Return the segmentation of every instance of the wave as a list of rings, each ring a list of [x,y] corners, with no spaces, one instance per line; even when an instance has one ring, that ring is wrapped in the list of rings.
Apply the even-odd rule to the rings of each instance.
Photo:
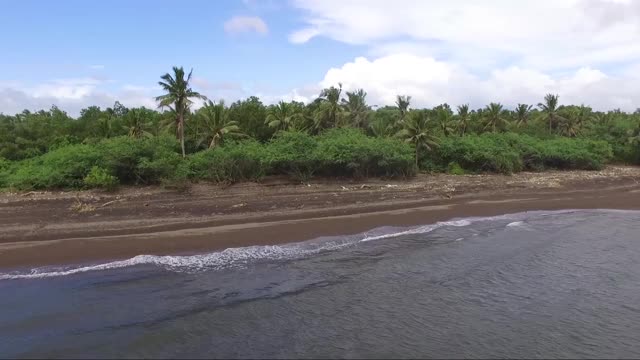
[[[440,222],[434,224],[401,229],[395,228],[379,228],[357,235],[332,238],[317,239],[298,243],[279,245],[232,248],[217,252],[197,255],[173,256],[139,255],[129,259],[94,265],[71,267],[42,267],[23,272],[0,273],[0,280],[31,279],[46,278],[73,275],[88,272],[109,270],[142,265],[155,265],[171,271],[184,272],[192,272],[221,269],[232,267],[240,267],[253,262],[264,260],[289,260],[306,257],[328,251],[333,251],[361,243],[396,237],[406,235],[427,233],[443,227],[464,227],[482,221],[511,220],[507,227],[514,227],[521,226],[526,219],[533,216],[543,216],[562,213],[570,213],[578,210],[560,210],[551,212],[539,211],[534,211],[488,217],[473,217]]]

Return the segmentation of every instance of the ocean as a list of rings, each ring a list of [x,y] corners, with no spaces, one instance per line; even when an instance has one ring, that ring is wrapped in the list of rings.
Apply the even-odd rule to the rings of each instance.
[[[531,211],[485,218],[467,218],[409,228],[381,228],[354,236],[322,238],[292,244],[231,249],[215,253],[186,256],[139,256],[125,261],[0,272],[0,358],[320,358],[413,358],[417,357],[454,358],[601,358],[640,357],[640,212],[607,210]]]

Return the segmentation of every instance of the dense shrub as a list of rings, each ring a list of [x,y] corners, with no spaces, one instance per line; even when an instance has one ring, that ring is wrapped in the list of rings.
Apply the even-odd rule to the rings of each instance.
[[[100,167],[94,166],[92,168],[84,179],[84,183],[86,187],[93,188],[100,188],[108,190],[112,190],[116,188],[119,182],[117,178],[109,173],[108,171]]]
[[[462,138],[446,138],[432,154],[432,162],[444,167],[453,162],[457,163],[467,171],[509,173],[525,170],[534,171],[540,171],[546,169],[577,169],[594,170],[602,168],[612,156],[611,146],[607,142],[584,139],[556,138],[543,140],[526,135],[512,133],[500,134],[468,135]]]
[[[11,169],[12,164],[13,163],[8,160],[1,157],[0,158],[0,189],[8,186],[8,179]]]
[[[268,162],[269,156],[264,145],[256,141],[245,141],[236,143],[228,143],[223,146],[210,149],[191,155],[188,160],[189,173],[192,179],[203,179],[216,182],[231,183],[242,181],[256,181],[261,179],[266,173],[269,167]]]
[[[71,187],[78,188],[84,186],[84,179],[87,175],[93,166],[97,165],[101,159],[101,155],[97,148],[89,145],[70,145],[49,152],[43,155],[30,159],[24,160],[15,164],[14,169],[8,176],[6,181],[7,185],[20,189],[32,189],[65,188]]]
[[[448,165],[448,167],[447,172],[452,175],[464,175],[465,173],[464,169],[457,163],[455,162],[453,162]]]
[[[409,144],[396,139],[369,137],[357,129],[335,129],[327,132],[318,137],[318,143],[314,157],[318,163],[317,173],[327,176],[352,176],[357,177],[380,176],[408,176],[414,173],[414,165],[413,150]]]
[[[450,163],[455,162],[459,164],[463,169],[478,172],[488,172],[509,173],[521,171],[523,167],[522,160],[518,151],[509,145],[505,139],[498,135],[493,135],[489,136],[483,136],[471,135],[460,138],[449,137],[444,139],[434,152],[433,155],[436,161],[446,166]]]
[[[318,160],[316,151],[318,144],[316,138],[306,133],[305,132],[280,132],[276,136],[268,145],[268,162],[271,173],[278,174],[287,174],[301,181],[305,181],[309,179],[317,169],[318,165]]]
[[[182,159],[179,153],[178,143],[173,137],[167,136],[136,139],[128,137],[119,137],[102,142],[97,146],[103,156],[101,166],[117,177],[121,183],[134,184],[153,184],[158,183],[163,179],[173,176]]]

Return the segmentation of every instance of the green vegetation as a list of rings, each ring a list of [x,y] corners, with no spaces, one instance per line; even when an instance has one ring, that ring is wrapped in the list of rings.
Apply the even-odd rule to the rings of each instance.
[[[375,108],[367,105],[365,90],[343,91],[342,84],[322,90],[317,99],[308,104],[288,101],[266,106],[255,96],[227,105],[222,101],[210,101],[190,87],[191,74],[176,66],[171,74],[162,75],[160,83],[164,93],[156,98],[160,111],[142,107],[129,109],[117,102],[111,108],[88,107],[75,119],[54,106],[49,111],[25,112],[11,116],[0,114],[0,188],[27,189],[99,188],[110,190],[122,184],[159,184],[182,187],[186,182],[203,181],[223,182],[258,181],[267,175],[286,175],[304,182],[314,176],[333,177],[406,177],[421,171],[463,174],[484,172],[511,173],[521,171],[542,171],[548,169],[599,169],[609,162],[632,164],[640,164],[640,112],[626,113],[619,110],[600,112],[586,106],[560,105],[559,95],[547,94],[538,106],[519,104],[512,110],[496,102],[473,111],[466,103],[453,109],[446,103],[430,109],[411,109],[411,96],[398,96],[394,105]],[[204,100],[204,106],[194,110],[194,99]]]

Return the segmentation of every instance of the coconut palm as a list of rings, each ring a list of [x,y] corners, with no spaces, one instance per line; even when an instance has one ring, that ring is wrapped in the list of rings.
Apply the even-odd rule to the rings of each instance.
[[[439,129],[443,132],[444,136],[448,136],[454,131],[452,121],[453,115],[449,107],[440,106],[436,108],[436,117]]]
[[[522,104],[518,104],[514,112],[516,124],[518,126],[526,126],[528,123],[529,117],[533,106],[532,105]]]
[[[344,111],[344,115],[350,125],[360,128],[365,127],[367,124],[371,109],[366,103],[366,98],[367,94],[362,88],[354,92],[346,92],[347,98],[341,101]]]
[[[400,112],[400,121],[401,123],[404,119],[408,111],[410,104],[411,100],[411,96],[403,95],[397,95],[395,104]]]
[[[566,111],[566,116],[563,116],[557,126],[559,134],[565,136],[569,137],[573,137],[577,136],[581,129],[582,124],[581,111],[577,108],[573,108]]]
[[[209,148],[213,148],[221,144],[227,138],[241,137],[245,136],[241,131],[236,121],[229,120],[227,109],[223,100],[216,103],[208,100],[202,108],[198,110],[196,115],[198,119],[199,131],[202,135],[199,144],[206,142]]]
[[[377,137],[386,137],[391,135],[394,133],[392,124],[389,124],[389,122],[383,119],[376,119],[369,123],[369,128],[372,134]]]
[[[342,85],[340,82],[338,88],[332,86],[322,90],[318,99],[320,103],[314,115],[314,126],[317,131],[331,127],[337,127],[341,117],[341,112],[340,101],[342,90]]]
[[[186,157],[184,138],[185,116],[188,112],[193,102],[192,98],[206,100],[206,97],[195,91],[190,86],[193,71],[192,69],[185,79],[185,73],[183,68],[173,66],[173,75],[167,73],[160,78],[163,80],[158,83],[166,93],[155,98],[161,108],[168,108],[175,112],[176,118],[175,122],[177,127],[176,132],[181,144],[182,156]]]
[[[289,103],[281,101],[277,104],[269,107],[265,123],[271,128],[284,131],[298,128],[303,115],[302,113],[302,109],[296,102]]]
[[[414,111],[408,113],[403,124],[403,128],[396,135],[413,144],[415,149],[415,165],[418,166],[419,160],[419,152],[421,149],[432,150],[433,148],[438,146],[438,139],[432,134],[432,130],[429,124],[429,119],[425,111]]]
[[[468,129],[470,120],[469,111],[469,106],[468,104],[464,104],[457,107],[457,128],[460,134],[460,136],[464,136]]]
[[[492,132],[496,132],[496,129],[506,127],[507,121],[504,115],[504,111],[503,106],[499,103],[490,103],[483,112],[485,124],[485,129],[491,129]]]
[[[549,132],[552,132],[554,126],[556,126],[564,118],[559,115],[558,106],[558,102],[559,96],[552,94],[547,94],[544,99],[545,103],[539,103],[538,106],[542,112],[542,119],[549,124]]]
[[[636,146],[640,146],[640,122],[639,122],[637,127],[628,131],[628,139],[629,144]]]
[[[148,131],[149,127],[149,123],[145,113],[144,108],[140,109],[131,109],[124,117],[125,125],[124,123],[123,127],[127,132],[129,137],[138,138],[145,137],[149,137],[153,135]]]

